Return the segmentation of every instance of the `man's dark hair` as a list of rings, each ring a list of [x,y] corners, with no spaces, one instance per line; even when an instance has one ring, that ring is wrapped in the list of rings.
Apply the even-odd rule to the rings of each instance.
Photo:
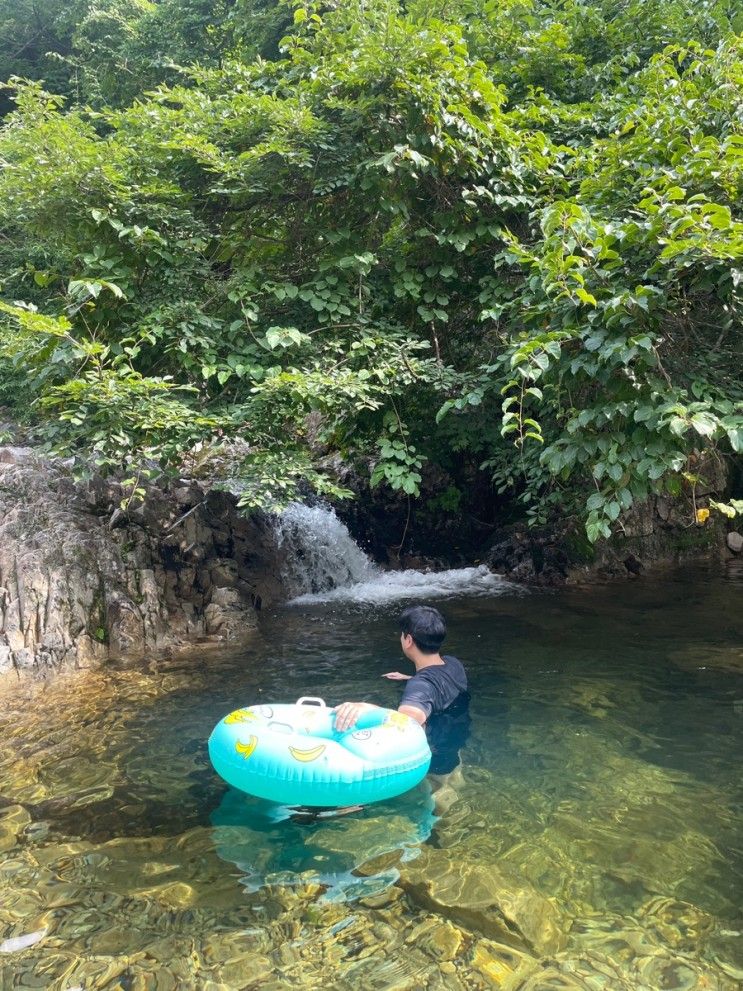
[[[400,630],[403,634],[411,636],[416,647],[424,654],[437,654],[445,638],[447,630],[444,618],[437,609],[427,606],[413,606],[404,610],[399,619]]]

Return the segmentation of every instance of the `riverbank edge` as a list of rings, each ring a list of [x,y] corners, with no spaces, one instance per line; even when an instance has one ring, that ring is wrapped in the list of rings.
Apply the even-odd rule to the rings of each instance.
[[[127,502],[125,489],[118,482],[94,476],[83,482],[73,480],[68,464],[41,456],[31,448],[0,447],[0,682],[16,683],[25,678],[51,678],[65,671],[92,669],[176,653],[246,643],[256,634],[260,609],[287,598],[282,583],[282,554],[270,516],[240,514],[235,498],[204,483],[184,478],[148,491],[144,502]],[[432,570],[481,563],[512,581],[533,586],[590,585],[598,582],[641,579],[693,560],[722,567],[727,561],[743,559],[726,545],[730,528],[719,515],[698,521],[687,501],[656,498],[619,518],[620,536],[591,546],[575,522],[533,529],[517,524],[497,529],[478,553],[443,548],[439,558],[387,554],[386,568]],[[364,518],[365,500],[361,494],[352,513],[357,525]],[[350,518],[352,537],[362,537]],[[711,491],[694,499],[710,499]]]

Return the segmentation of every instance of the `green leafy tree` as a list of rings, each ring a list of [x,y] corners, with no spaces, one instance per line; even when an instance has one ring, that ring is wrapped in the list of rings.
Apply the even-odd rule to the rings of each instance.
[[[536,523],[565,512],[583,514],[590,539],[612,534],[623,511],[649,494],[694,486],[709,459],[736,457],[741,451],[740,305],[743,64],[735,4],[664,1],[650,13],[644,4],[503,2],[400,4],[386,0],[295,7],[285,38],[286,6],[172,2],[155,6],[86,8],[75,25],[72,60],[84,67],[86,102],[68,89],[66,103],[38,83],[15,83],[16,104],[0,135],[0,266],[5,315],[2,355],[14,381],[24,380],[23,404],[59,448],[94,454],[107,467],[210,471],[239,494],[246,506],[278,507],[307,484],[342,496],[340,464],[361,466],[371,481],[416,498],[429,461],[464,479],[479,470]]]

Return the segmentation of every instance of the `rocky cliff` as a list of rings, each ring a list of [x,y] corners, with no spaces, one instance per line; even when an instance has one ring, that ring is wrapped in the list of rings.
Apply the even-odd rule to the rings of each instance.
[[[659,567],[677,566],[686,561],[705,560],[716,565],[737,565],[743,543],[734,527],[736,523],[709,509],[710,500],[725,500],[729,487],[728,478],[719,464],[707,469],[708,480],[672,499],[665,496],[654,496],[620,514],[612,540],[590,544],[580,523],[569,519],[547,527],[530,528],[524,525],[511,526],[496,533],[483,557],[488,566],[512,580],[543,585],[575,584],[611,579],[636,578]]]
[[[241,517],[230,497],[189,482],[176,484],[170,491],[151,492],[144,506],[125,511],[119,508],[123,494],[118,485],[97,480],[77,484],[62,463],[42,460],[28,448],[0,448],[0,674],[83,668],[198,642],[215,643],[246,638],[256,626],[256,610],[279,596],[277,548],[269,522]]]

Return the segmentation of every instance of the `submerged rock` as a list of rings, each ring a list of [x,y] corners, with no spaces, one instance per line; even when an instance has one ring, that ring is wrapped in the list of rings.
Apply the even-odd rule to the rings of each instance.
[[[453,856],[448,852],[425,846],[420,857],[402,868],[400,883],[415,902],[509,946],[542,954],[553,953],[566,944],[569,923],[552,901],[539,894],[531,885],[491,864],[484,866]]]
[[[0,942],[0,953],[6,954],[19,952],[29,947],[34,945],[45,937],[47,929],[41,929],[37,931],[10,938]]]
[[[514,989],[523,987],[522,982],[531,974],[540,969],[536,959],[512,948],[486,939],[481,939],[474,945],[469,965],[474,972],[485,979],[489,987]]]
[[[31,822],[31,817],[28,811],[21,805],[10,805],[0,811],[0,854],[10,850],[17,845],[19,836],[22,832]]]

